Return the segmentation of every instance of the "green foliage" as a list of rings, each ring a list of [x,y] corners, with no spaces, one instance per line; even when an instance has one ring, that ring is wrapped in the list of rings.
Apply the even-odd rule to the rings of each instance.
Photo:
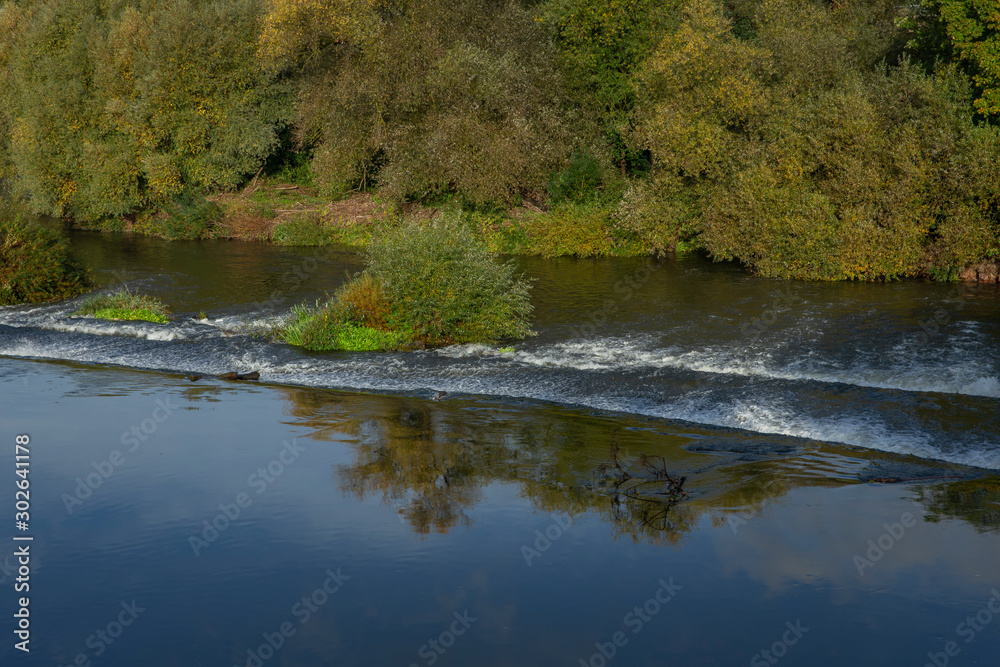
[[[405,202],[464,207],[460,227],[492,251],[595,256],[694,248],[774,277],[874,280],[916,275],[952,279],[966,266],[1000,254],[1000,8],[994,0],[923,0],[919,6],[864,0],[463,0],[448,3],[398,0],[39,0],[5,1],[0,14],[0,176],[37,211],[66,217],[93,229],[142,231],[171,239],[234,237],[294,245],[375,244],[401,233],[434,263],[415,231],[395,232]],[[393,292],[391,318],[374,326],[358,319],[367,307],[330,311],[340,327],[410,327],[405,335],[435,342],[501,335],[502,321],[526,322],[513,302],[466,332],[454,317],[468,317],[472,307],[421,278],[414,283],[445,307]],[[379,211],[371,224],[324,224],[328,198],[377,187],[394,212]],[[362,301],[388,288],[387,275],[342,297]],[[397,310],[404,296],[419,313],[412,322]],[[400,257],[414,255],[402,241],[392,240]],[[238,195],[225,194],[253,177],[252,185]],[[536,211],[547,190],[549,211]]]
[[[429,344],[485,342],[508,338],[523,338],[532,334],[527,322],[531,311],[528,282],[517,276],[513,262],[499,263],[493,254],[459,220],[447,215],[425,227],[404,226],[390,232],[370,248],[368,272],[384,289],[392,306],[389,321],[392,329],[404,332]]]
[[[275,145],[284,116],[284,84],[257,65],[258,0],[221,3],[204,0],[144,0],[128,3],[109,3],[98,0],[42,0],[31,4],[5,3],[0,11],[0,24],[8,29],[0,37],[0,66],[6,86],[0,91],[9,154],[17,191],[30,194],[35,211],[87,221],[130,214],[144,208],[166,204],[185,191],[229,190],[258,169]]]
[[[368,273],[363,273],[345,286],[328,302],[322,306],[319,302],[312,308],[304,305],[293,307],[290,317],[279,333],[279,338],[285,342],[314,351],[342,350],[347,351],[379,351],[397,349],[413,339],[402,332],[388,330],[386,319],[390,306],[384,292]]]
[[[586,150],[577,150],[571,155],[569,163],[565,169],[553,175],[550,179],[548,191],[549,199],[552,204],[557,204],[567,201],[581,201],[587,198],[594,196],[603,183],[603,170],[599,161]]]
[[[315,184],[311,168],[313,153],[312,148],[303,148],[297,145],[293,128],[289,126],[283,126],[278,133],[276,147],[268,157],[262,169],[262,174],[265,179],[277,183],[293,184],[311,188]]]
[[[308,63],[322,57],[323,51],[331,45],[351,45],[356,47],[367,43],[377,36],[381,22],[377,11],[380,5],[390,6],[396,3],[374,0],[273,0],[264,18],[260,39],[261,50],[267,60],[279,66],[284,65]]]
[[[53,231],[38,224],[18,205],[0,201],[0,305],[45,301],[70,297],[82,292],[91,283],[83,267],[70,255],[68,242]]]
[[[143,308],[131,310],[119,308],[104,308],[93,313],[94,317],[99,319],[116,320],[146,321],[156,323],[166,323],[168,318],[152,310]]]
[[[995,0],[922,0],[918,8],[912,9],[899,23],[914,35],[907,46],[927,63],[933,64],[936,59],[960,63],[976,86],[977,96],[973,103],[977,113],[994,121],[1000,118],[1000,7]]]
[[[83,316],[90,315],[100,319],[117,320],[140,320],[158,323],[167,323],[169,314],[164,305],[157,298],[145,295],[131,293],[126,288],[113,293],[92,296],[85,299],[72,315]]]
[[[586,117],[594,119],[605,139],[606,160],[631,173],[645,171],[647,161],[644,151],[631,149],[625,140],[641,98],[635,80],[636,71],[668,29],[676,26],[683,2],[679,0],[549,0],[542,5],[541,18],[554,32],[560,66],[566,78],[571,100],[582,109]]]
[[[190,240],[210,237],[214,226],[222,216],[222,211],[216,203],[208,201],[201,197],[186,195],[178,198],[168,206],[164,207],[162,214],[156,218],[157,225],[154,231],[157,235],[169,240]]]
[[[319,246],[332,244],[338,241],[336,233],[323,219],[318,213],[303,213],[294,215],[279,223],[275,228],[273,234],[273,241],[279,244],[293,246]]]
[[[657,170],[651,182],[635,187],[626,197],[620,214],[626,227],[639,233],[653,250],[664,250],[679,242],[689,242],[720,259],[737,259],[765,276],[816,279],[886,279],[919,274],[951,275],[962,265],[977,261],[998,246],[997,131],[974,125],[968,111],[968,85],[954,68],[942,68],[931,77],[904,59],[890,68],[873,65],[893,51],[898,39],[885,30],[891,18],[862,4],[846,9],[792,0],[760,0],[753,14],[753,43],[738,39],[720,9],[708,0],[692,0],[676,33],[664,39],[641,73],[652,100],[643,111],[636,139],[652,151]]]
[[[368,268],[344,286],[325,304],[296,306],[278,333],[280,340],[315,351],[404,349],[415,343],[437,345],[454,343],[491,342],[505,338],[522,338],[532,334],[527,324],[531,309],[528,283],[517,276],[512,262],[498,263],[495,257],[467,226],[454,216],[448,216],[426,227],[405,225],[387,233],[368,250]]]
[[[334,350],[353,351],[384,351],[396,349],[404,340],[404,336],[400,333],[377,330],[372,328],[337,322],[325,311],[319,311],[303,328],[301,345],[310,351],[330,351]]]
[[[571,125],[563,106],[562,83],[555,67],[550,41],[545,29],[522,4],[479,0],[461,0],[455,3],[402,3],[391,7],[373,24],[368,18],[369,2],[345,3],[343,11],[354,7],[361,13],[343,18],[348,23],[355,21],[376,32],[377,38],[352,39],[338,26],[326,40],[306,39],[311,54],[301,82],[299,105],[300,139],[316,146],[313,170],[318,186],[329,195],[378,185],[386,196],[396,202],[452,192],[477,205],[515,202],[519,193],[543,191],[548,177],[570,151]],[[321,0],[304,3],[319,8]]]
[[[549,257],[572,255],[582,257],[592,257],[637,254],[642,251],[642,246],[635,234],[621,229],[613,207],[596,203],[581,205],[568,203],[556,206],[544,213],[533,217],[525,223],[530,240],[529,248],[534,253]]]

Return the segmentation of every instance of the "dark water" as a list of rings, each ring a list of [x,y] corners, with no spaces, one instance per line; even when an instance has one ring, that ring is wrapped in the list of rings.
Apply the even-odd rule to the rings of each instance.
[[[2,664],[84,665],[685,665],[996,665],[1000,647],[1000,419],[1000,298],[994,288],[924,284],[793,284],[753,279],[734,267],[699,260],[521,261],[534,283],[536,338],[515,344],[513,353],[479,345],[405,354],[310,354],[238,334],[243,324],[273,320],[292,304],[321,297],[361,267],[356,254],[233,243],[180,243],[79,234],[73,242],[101,279],[160,296],[175,312],[172,324],[110,323],[69,317],[73,303],[0,311],[0,470],[9,482],[7,540],[14,535],[14,436],[31,434],[31,467],[31,654],[14,649],[13,540],[0,548]],[[186,379],[185,374],[260,370],[260,385]],[[671,494],[681,476],[686,496]]]

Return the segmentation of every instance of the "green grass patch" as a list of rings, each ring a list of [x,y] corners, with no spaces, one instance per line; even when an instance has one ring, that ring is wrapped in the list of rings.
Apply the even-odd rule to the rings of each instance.
[[[312,308],[305,305],[293,307],[291,318],[279,332],[279,339],[290,344],[303,347],[311,351],[385,351],[399,348],[407,342],[407,337],[402,333],[377,329],[347,321],[345,311],[336,300],[324,305],[318,304]]]
[[[126,290],[122,290],[114,293],[91,296],[84,300],[73,314],[79,316],[92,316],[100,319],[113,320],[139,320],[162,324],[168,322],[169,313],[161,302],[157,299],[148,295],[134,294]]]
[[[275,227],[272,238],[275,243],[292,246],[322,246],[337,243],[339,238],[335,230],[325,223],[319,213],[303,213],[292,216],[281,222]]]
[[[120,308],[105,308],[97,311],[93,314],[95,318],[110,320],[139,320],[162,324],[168,322],[168,318],[165,316],[146,308],[141,308],[132,310]]]

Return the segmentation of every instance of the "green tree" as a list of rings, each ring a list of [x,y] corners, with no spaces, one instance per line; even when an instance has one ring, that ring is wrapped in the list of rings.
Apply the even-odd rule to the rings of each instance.
[[[640,97],[635,78],[636,71],[668,29],[676,27],[682,4],[681,0],[550,0],[541,6],[541,19],[553,29],[561,68],[565,74],[572,101],[589,117],[595,119],[606,140],[610,159],[624,172],[645,168],[644,152],[631,150],[626,140]]]
[[[851,10],[789,0],[761,0],[752,17],[753,40],[740,39],[719,7],[709,0],[692,0],[679,29],[663,41],[644,66],[642,76],[650,95],[635,138],[652,151],[656,168],[652,181],[632,191],[621,211],[624,219],[657,250],[683,240],[707,250],[715,259],[737,259],[765,276],[817,279],[883,279],[927,273],[941,277],[953,276],[962,265],[983,259],[998,248],[997,132],[974,124],[968,109],[968,83],[953,66],[930,76],[904,59],[891,68],[882,63],[900,41],[885,27],[891,23],[883,12]]]
[[[217,3],[204,0],[146,0],[130,3],[101,0],[44,0],[25,5],[7,2],[0,13],[3,24],[15,27],[0,38],[0,62],[8,85],[0,92],[9,130],[9,156],[17,192],[29,194],[35,211],[89,221],[126,215],[147,206],[164,204],[186,190],[231,189],[257,170],[274,146],[284,115],[282,85],[257,62],[258,0]]]
[[[563,88],[547,32],[525,5],[489,0],[461,0],[457,3],[415,2],[380,8],[377,22],[360,16],[344,20],[349,24],[365,24],[378,36],[356,40],[332,30],[326,38],[312,37],[301,40],[303,51],[298,110],[300,141],[316,146],[313,168],[318,184],[330,194],[377,183],[386,195],[397,201],[452,192],[477,205],[515,202],[520,194],[543,192],[549,176],[570,153],[570,123],[563,110]]]
[[[977,88],[977,95],[973,102],[976,111],[984,117],[992,119],[1000,118],[1000,5],[994,0],[922,0],[918,10],[910,12],[900,23],[914,35],[909,43],[910,49],[931,65],[938,59],[960,62]]]

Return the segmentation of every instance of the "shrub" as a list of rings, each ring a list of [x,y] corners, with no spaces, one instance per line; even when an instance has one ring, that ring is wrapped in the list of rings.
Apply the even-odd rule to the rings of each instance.
[[[375,350],[398,349],[417,342],[431,345],[472,342],[491,342],[504,338],[532,336],[527,319],[532,309],[528,300],[529,284],[517,276],[512,262],[498,263],[495,257],[464,223],[453,216],[445,216],[428,226],[405,225],[390,231],[369,249],[367,269],[344,286],[325,304],[294,307],[288,320],[278,332],[280,340],[312,350]]]
[[[157,298],[145,295],[131,293],[126,288],[117,292],[109,294],[96,295],[86,298],[72,315],[83,316],[90,315],[100,319],[117,320],[142,320],[161,324],[168,322],[168,312],[163,304]]]
[[[320,246],[327,245],[337,242],[337,236],[335,231],[325,223],[320,213],[300,213],[292,216],[277,224],[274,230],[272,238],[275,243],[292,246]]]
[[[571,156],[567,167],[550,178],[548,190],[549,197],[551,204],[558,204],[567,201],[581,201],[593,195],[603,183],[603,172],[600,162],[588,151],[581,149],[574,152]]]
[[[273,233],[272,228],[276,215],[273,209],[265,203],[253,201],[238,195],[236,196],[220,198],[221,218],[216,222],[212,231],[212,236],[216,238],[234,238],[246,240],[261,241],[270,239]]]
[[[530,238],[529,250],[545,257],[572,255],[583,257],[595,257],[619,254],[634,254],[642,251],[642,246],[635,234],[620,230],[612,208],[598,204],[583,205],[566,203],[554,207],[545,213],[534,216],[524,223]]]
[[[523,338],[532,334],[527,322],[532,308],[529,301],[530,283],[517,275],[513,262],[500,263],[481,241],[454,215],[445,215],[423,227],[405,225],[390,231],[368,250],[368,272],[384,289],[392,305],[389,320],[390,327],[430,344],[485,342],[508,338]]]
[[[85,290],[90,284],[86,271],[70,254],[67,241],[53,231],[42,226],[33,220],[17,205],[3,202],[0,206],[0,305],[9,305],[27,302],[36,302],[71,297]]]
[[[337,294],[335,300],[344,321],[359,325],[383,330],[387,328],[392,307],[389,297],[385,289],[379,282],[375,280],[370,272],[364,272],[343,287]]]
[[[187,195],[176,199],[172,204],[164,208],[161,215],[154,218],[155,224],[151,232],[168,240],[190,240],[211,237],[213,227],[222,216],[222,211],[217,204],[197,196]]]

